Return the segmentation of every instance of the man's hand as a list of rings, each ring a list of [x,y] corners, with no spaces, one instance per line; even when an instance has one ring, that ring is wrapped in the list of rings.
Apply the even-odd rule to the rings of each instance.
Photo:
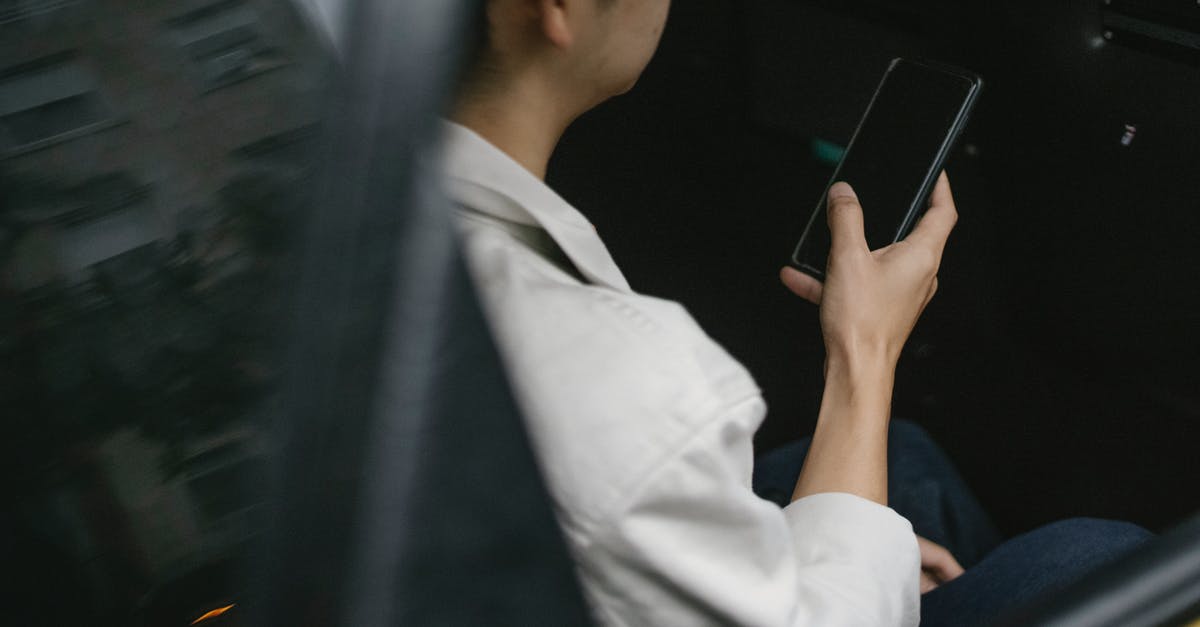
[[[869,250],[864,233],[863,209],[850,185],[839,182],[830,188],[828,218],[832,242],[825,284],[788,266],[781,271],[781,280],[794,293],[820,306],[820,316],[828,357],[835,362],[848,362],[852,367],[865,361],[894,366],[902,348],[917,320],[937,289],[937,275],[946,241],[958,218],[948,179],[943,172],[933,193],[931,206],[914,230],[906,239],[875,251]]]
[[[924,594],[931,591],[963,574],[964,570],[950,552],[943,547],[924,538],[917,536],[921,559],[920,593]]]

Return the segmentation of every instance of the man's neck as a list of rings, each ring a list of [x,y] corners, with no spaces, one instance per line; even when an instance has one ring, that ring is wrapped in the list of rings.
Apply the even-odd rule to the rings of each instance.
[[[539,179],[545,179],[549,160],[567,126],[573,121],[575,114],[567,112],[561,101],[535,86],[512,86],[501,93],[464,97],[458,104],[450,117],[453,121],[469,128],[504,152]]]

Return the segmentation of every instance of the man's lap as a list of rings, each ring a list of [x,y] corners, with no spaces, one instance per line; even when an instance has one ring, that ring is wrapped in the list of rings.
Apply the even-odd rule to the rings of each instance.
[[[965,568],[975,564],[999,543],[1000,537],[994,526],[944,453],[922,428],[911,422],[894,419],[890,425],[888,450],[889,476],[889,505],[912,523],[916,533],[949,549]],[[810,441],[806,438],[759,456],[755,464],[753,488],[757,494],[782,506],[788,503]]]
[[[915,533],[946,547],[967,570],[965,574],[922,597],[922,625],[933,626],[949,625],[966,626],[985,623],[1041,594],[1067,584],[1145,541],[1151,534],[1133,524],[1087,519],[1075,519],[1054,523],[1004,542],[984,511],[943,452],[922,428],[911,422],[893,420],[889,434],[889,505],[912,523]],[[788,503],[810,441],[806,438],[757,457],[754,472],[754,492],[782,506]]]
[[[1113,521],[1079,518],[1056,522],[1006,541],[958,578],[922,596],[922,626],[929,627],[982,625],[1045,594],[1061,588],[1140,545],[1152,536],[1149,532],[1133,524]]]

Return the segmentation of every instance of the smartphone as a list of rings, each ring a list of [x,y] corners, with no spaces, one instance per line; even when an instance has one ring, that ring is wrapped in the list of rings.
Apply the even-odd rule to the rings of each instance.
[[[965,125],[982,89],[983,80],[971,72],[924,61],[894,59],[885,73],[830,182],[845,181],[853,187],[863,208],[866,240],[872,251],[905,238],[928,207],[929,197],[947,158]],[[793,265],[803,271],[823,281],[830,250],[831,240],[827,222],[828,186],[809,221],[792,256]]]

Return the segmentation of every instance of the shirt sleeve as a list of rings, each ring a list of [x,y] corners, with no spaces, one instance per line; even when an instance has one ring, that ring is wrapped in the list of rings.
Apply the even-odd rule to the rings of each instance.
[[[853,495],[836,493],[811,495],[782,509],[753,495],[749,487],[752,427],[759,398],[734,408],[727,416],[704,428],[646,479],[595,538],[595,543],[577,557],[587,591],[604,623],[623,625],[734,625],[759,626],[824,625],[877,627],[916,626],[919,621],[919,552],[911,524],[891,509]]]

